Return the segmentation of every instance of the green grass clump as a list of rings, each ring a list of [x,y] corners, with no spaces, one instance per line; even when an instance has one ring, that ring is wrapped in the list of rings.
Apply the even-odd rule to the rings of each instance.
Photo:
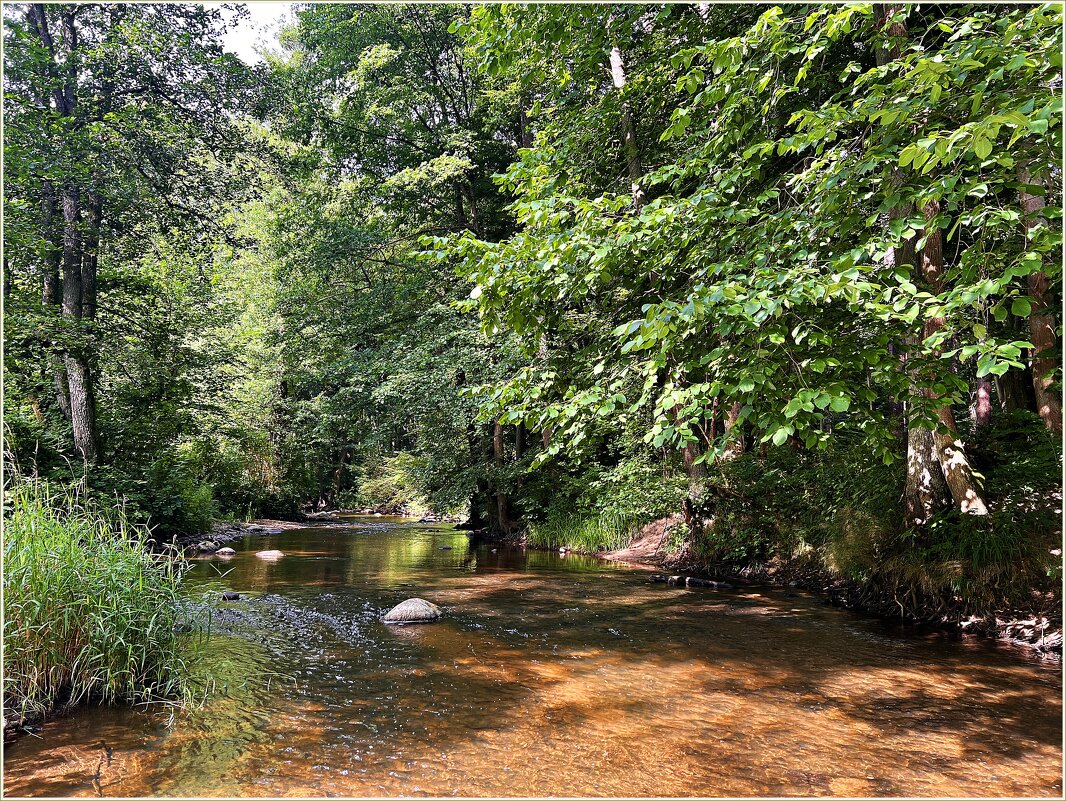
[[[3,694],[6,716],[24,718],[46,713],[58,704],[90,701],[143,703],[156,702],[181,703],[189,698],[186,637],[178,632],[187,626],[186,609],[177,592],[185,569],[180,562],[150,551],[147,545],[148,529],[128,525],[121,510],[108,514],[81,505],[74,493],[58,494],[41,485],[16,478],[6,493],[4,536],[4,671]]]
[[[542,523],[530,524],[526,537],[527,544],[536,547],[566,547],[574,550],[591,552],[624,548],[631,542],[643,521],[635,517],[611,512],[607,512],[582,519],[552,517]]]

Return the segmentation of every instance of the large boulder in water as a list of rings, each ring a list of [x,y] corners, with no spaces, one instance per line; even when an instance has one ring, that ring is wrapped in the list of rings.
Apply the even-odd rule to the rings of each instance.
[[[386,624],[398,624],[429,623],[438,620],[442,613],[439,607],[420,598],[412,598],[401,603],[388,612],[383,619]]]
[[[256,557],[267,560],[275,560],[284,556],[285,554],[279,550],[265,550],[255,553]]]

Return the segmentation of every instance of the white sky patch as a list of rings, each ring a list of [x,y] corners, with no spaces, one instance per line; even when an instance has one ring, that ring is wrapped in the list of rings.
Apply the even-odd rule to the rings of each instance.
[[[296,17],[292,12],[293,2],[265,2],[257,1],[237,4],[247,8],[249,15],[223,37],[223,45],[226,50],[235,54],[243,61],[250,65],[262,62],[262,58],[257,51],[277,49],[278,45],[278,33],[283,23]],[[206,8],[221,8],[224,3],[218,2],[203,2]],[[228,21],[233,15],[222,10]]]

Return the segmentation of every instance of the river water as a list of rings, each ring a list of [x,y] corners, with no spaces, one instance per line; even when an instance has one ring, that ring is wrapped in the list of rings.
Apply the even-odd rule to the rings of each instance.
[[[200,559],[186,581],[189,594],[215,611],[202,662],[216,680],[203,705],[172,718],[166,709],[84,708],[45,724],[37,736],[22,736],[4,749],[6,796],[595,796],[1062,796],[1062,684],[1060,667],[985,641],[941,635],[918,637],[893,633],[881,623],[826,606],[816,598],[773,589],[692,590],[647,583],[648,572],[583,556],[469,545],[467,536],[450,528],[376,519],[342,527],[293,530],[236,543],[237,557]],[[434,625],[389,627],[379,621],[384,612],[407,597],[422,597],[445,608],[446,618]],[[274,563],[257,558],[254,551],[275,548],[287,555]],[[234,604],[219,600],[225,588],[248,595]]]

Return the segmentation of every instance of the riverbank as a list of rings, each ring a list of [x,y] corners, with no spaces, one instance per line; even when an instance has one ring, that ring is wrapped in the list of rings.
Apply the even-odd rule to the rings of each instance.
[[[848,580],[832,573],[813,559],[773,560],[743,567],[701,562],[685,550],[670,552],[671,530],[683,521],[679,514],[648,523],[625,548],[608,551],[584,551],[570,547],[564,550],[650,570],[661,570],[700,580],[724,581],[753,586],[762,585],[803,590],[818,595],[827,604],[904,625],[958,632],[1003,641],[1061,660],[1064,642],[1062,604],[1054,593],[1032,595],[1034,603],[1030,608],[995,609],[979,614],[946,604],[944,599],[928,599],[925,615],[900,614],[901,606],[891,590]],[[302,520],[259,519],[247,522],[216,521],[209,535],[189,535],[176,541],[181,548],[192,548],[205,538],[219,546],[253,535],[274,535],[293,529],[352,525],[343,516],[396,517],[376,510],[359,509],[307,514]],[[489,539],[530,549],[551,551],[559,549],[529,545],[521,533],[500,537],[485,529],[467,532],[475,539]],[[434,517],[409,521],[432,523],[457,521]]]
[[[674,554],[666,550],[670,528],[682,522],[680,516],[659,519],[645,526],[626,548],[592,554],[600,558],[704,578],[800,589],[821,595],[825,603],[904,624],[961,632],[1003,641],[1061,659],[1063,650],[1063,614],[1061,598],[1053,593],[1033,593],[1033,604],[1030,608],[996,609],[977,614],[951,605],[943,599],[930,599],[926,602],[929,613],[923,616],[900,614],[901,606],[891,590],[849,580],[833,574],[813,558],[787,560],[775,559],[742,568],[707,564],[695,559],[684,549]]]

